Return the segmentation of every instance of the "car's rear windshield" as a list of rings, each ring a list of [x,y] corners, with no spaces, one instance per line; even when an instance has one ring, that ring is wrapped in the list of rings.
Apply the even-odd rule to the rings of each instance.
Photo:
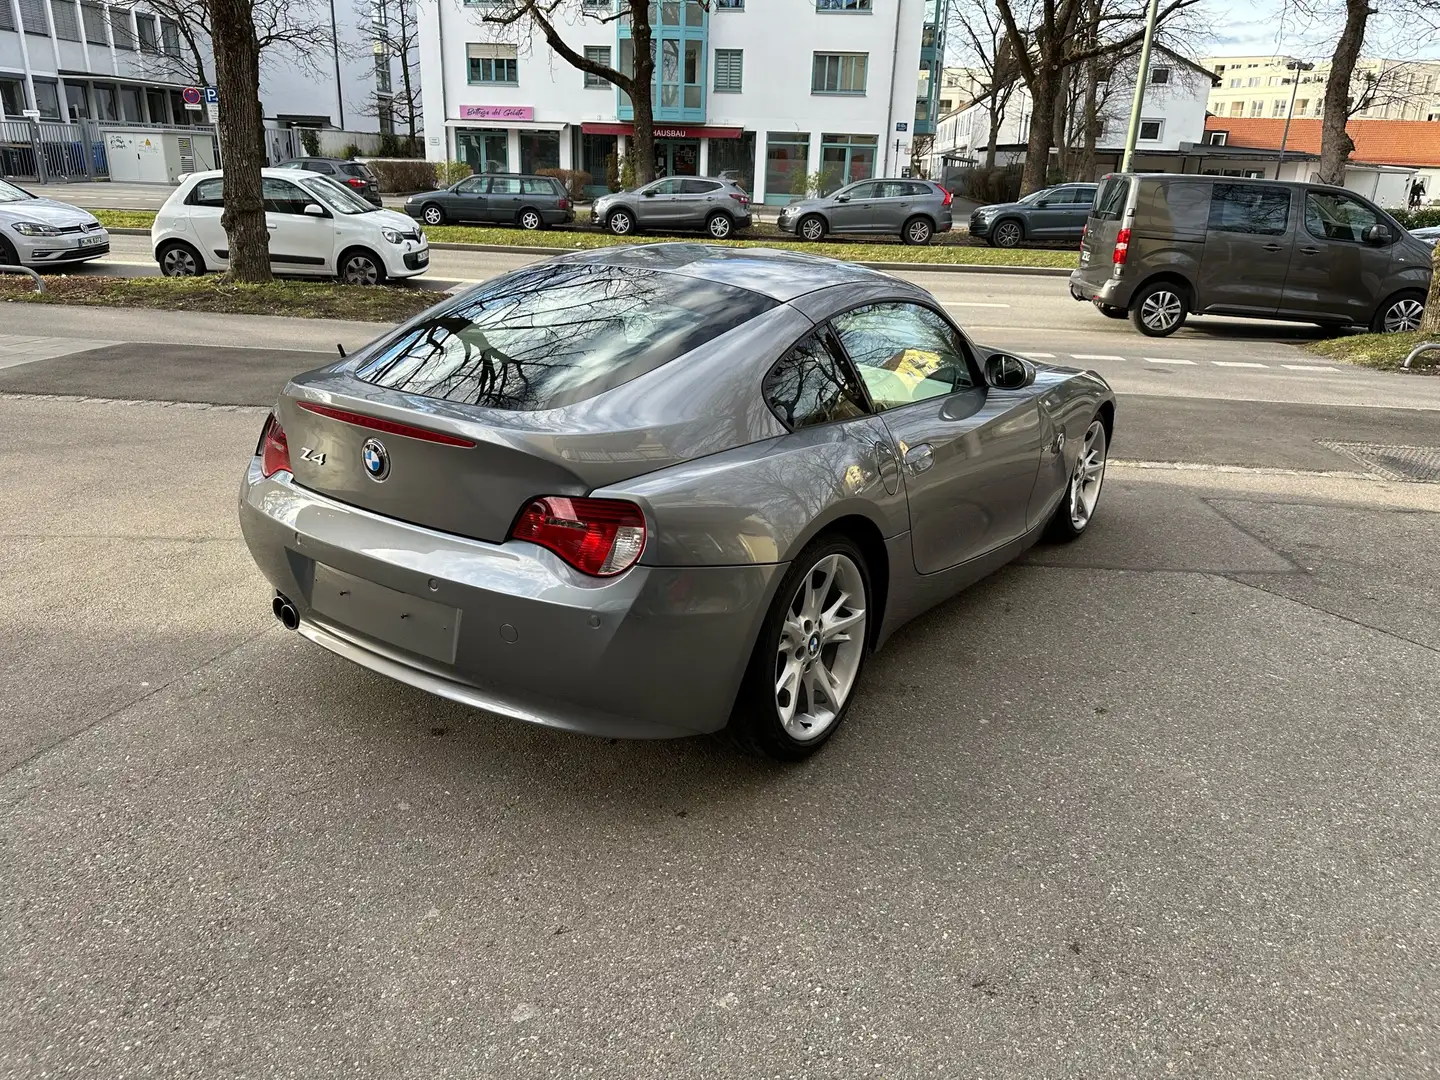
[[[339,172],[343,175],[361,178],[368,179],[370,175],[369,170],[363,165],[352,163],[345,163],[338,166]]]
[[[698,347],[775,306],[775,300],[747,290],[690,277],[628,266],[560,263],[525,269],[492,281],[402,330],[356,371],[357,377],[373,384],[423,396],[492,409],[526,411],[553,409],[586,399],[631,380]]]
[[[1124,212],[1130,181],[1129,177],[1110,177],[1104,181],[1095,200],[1091,216],[1099,219],[1112,220],[1118,219]]]

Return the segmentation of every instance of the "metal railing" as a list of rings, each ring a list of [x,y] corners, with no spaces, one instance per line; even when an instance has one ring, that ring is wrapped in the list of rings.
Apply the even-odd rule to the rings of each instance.
[[[1440,342],[1425,342],[1416,346],[1407,356],[1401,365],[1401,370],[1408,371],[1418,370],[1413,365],[1415,360],[1423,355],[1435,353],[1437,359],[1431,364],[1432,368],[1440,364]]]
[[[46,290],[43,280],[39,274],[32,269],[26,267],[10,265],[0,265],[0,274],[7,273],[12,273],[26,275],[32,278],[35,284],[37,293],[44,293]]]

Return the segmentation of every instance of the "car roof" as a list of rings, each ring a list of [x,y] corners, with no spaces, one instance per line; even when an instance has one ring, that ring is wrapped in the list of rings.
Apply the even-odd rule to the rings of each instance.
[[[783,303],[816,291],[840,285],[863,285],[888,284],[905,293],[914,288],[878,271],[852,264],[796,252],[763,248],[736,248],[695,243],[662,243],[598,249],[559,257],[567,261],[640,268],[681,275],[750,290]]]

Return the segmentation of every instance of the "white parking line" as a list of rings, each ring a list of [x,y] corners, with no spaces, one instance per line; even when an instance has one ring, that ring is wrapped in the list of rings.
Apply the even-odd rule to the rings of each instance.
[[[1157,364],[1182,365],[1195,366],[1195,361],[1184,359],[1166,358],[1142,357],[1148,363]]]
[[[1075,360],[1088,361],[1119,361],[1123,362],[1126,358],[1117,355],[1105,354],[1071,354],[1071,358]]]
[[[1281,366],[1289,370],[1304,371],[1319,371],[1330,372],[1342,370],[1335,367],[1323,365],[1295,364],[1282,364]]]
[[[1210,361],[1216,366],[1239,368],[1252,368],[1267,369],[1268,365],[1262,363],[1254,362],[1222,361]]]

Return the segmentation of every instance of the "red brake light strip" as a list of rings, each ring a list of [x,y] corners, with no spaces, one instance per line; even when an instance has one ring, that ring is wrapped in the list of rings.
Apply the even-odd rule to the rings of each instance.
[[[464,448],[472,448],[477,445],[473,440],[352,412],[310,402],[300,401],[297,406],[307,411],[359,427],[423,441]]]

